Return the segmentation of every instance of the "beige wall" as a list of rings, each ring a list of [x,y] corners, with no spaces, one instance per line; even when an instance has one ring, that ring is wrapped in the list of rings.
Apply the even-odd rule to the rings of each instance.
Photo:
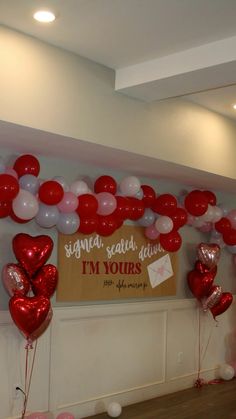
[[[102,66],[9,29],[0,26],[0,47],[1,55],[0,78],[0,120],[6,121],[100,144],[180,164],[236,179],[236,171],[234,160],[236,149],[235,141],[236,133],[236,126],[233,122],[200,107],[178,99],[149,104],[134,100],[114,92],[114,72]]]

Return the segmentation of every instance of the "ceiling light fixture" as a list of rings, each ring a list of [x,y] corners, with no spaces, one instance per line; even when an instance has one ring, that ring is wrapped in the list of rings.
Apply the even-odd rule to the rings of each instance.
[[[232,105],[234,110],[236,110],[236,104],[234,104]]]
[[[35,12],[33,16],[36,21],[43,23],[50,23],[54,21],[56,17],[54,13],[48,10],[40,10],[36,12]]]

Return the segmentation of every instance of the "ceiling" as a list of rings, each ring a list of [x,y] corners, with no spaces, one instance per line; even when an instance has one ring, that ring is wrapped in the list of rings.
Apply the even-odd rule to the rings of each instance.
[[[116,70],[116,90],[125,94],[142,100],[151,101],[181,96],[236,120],[236,113],[231,106],[236,100],[236,0],[230,0],[39,0],[0,0],[0,24],[13,28],[49,43],[73,52]],[[33,11],[43,7],[52,9],[58,15],[56,20],[52,25],[39,24],[32,19]]]

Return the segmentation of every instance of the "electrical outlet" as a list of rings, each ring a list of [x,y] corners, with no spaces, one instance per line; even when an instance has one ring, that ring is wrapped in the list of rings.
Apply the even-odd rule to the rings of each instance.
[[[18,399],[22,397],[23,395],[22,388],[21,390],[21,385],[17,384],[15,386],[14,384],[13,393],[13,399]]]

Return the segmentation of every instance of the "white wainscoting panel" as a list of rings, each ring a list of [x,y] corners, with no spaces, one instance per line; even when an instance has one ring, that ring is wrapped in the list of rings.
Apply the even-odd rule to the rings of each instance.
[[[235,304],[215,322],[210,313],[204,313],[198,309],[196,300],[192,300],[172,300],[126,303],[113,303],[101,305],[54,308],[53,320],[49,329],[39,340],[28,410],[32,412],[39,411],[50,412],[49,419],[55,418],[59,412],[68,411],[74,414],[76,419],[82,418],[105,410],[111,401],[118,401],[122,406],[192,386],[197,377],[200,330],[201,375],[207,379],[214,378],[219,365],[236,359]],[[8,312],[0,312],[0,372],[1,376],[0,395],[0,419],[8,419],[19,418],[22,407],[22,398],[14,398],[14,387],[19,384],[23,389],[24,375],[25,340],[13,324]]]
[[[197,359],[198,335],[196,332],[198,329],[198,311],[196,307],[194,310],[192,303],[188,304],[183,304],[182,301],[176,303],[173,307],[169,309],[168,318],[167,345],[167,380],[177,379],[194,373],[197,368]]]
[[[52,389],[56,388],[53,383],[62,382],[61,386],[53,401],[53,409],[60,409],[75,404],[80,404],[109,397],[115,394],[127,392],[140,388],[144,388],[165,381],[166,327],[166,309],[157,310],[153,305],[145,304],[130,304],[99,306],[92,306],[88,308],[57,310],[57,325],[53,328],[52,361],[59,363],[60,367],[53,370],[52,379]]]

